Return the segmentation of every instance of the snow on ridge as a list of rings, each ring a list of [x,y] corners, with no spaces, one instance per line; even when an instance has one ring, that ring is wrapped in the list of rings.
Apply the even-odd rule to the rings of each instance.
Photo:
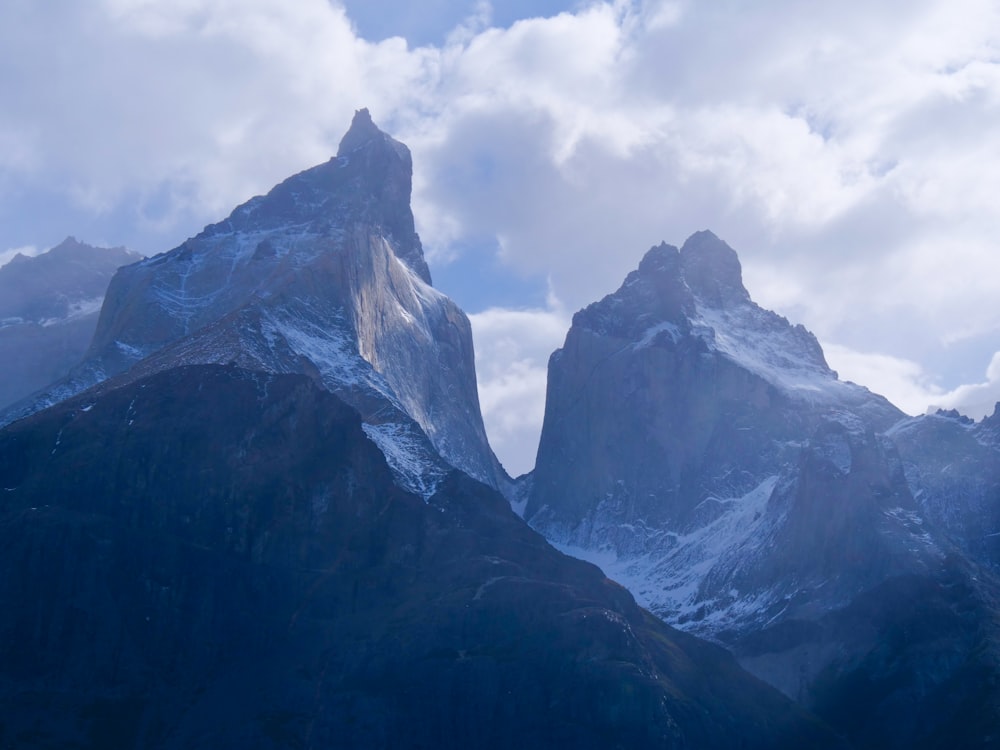
[[[610,544],[587,548],[570,543],[550,540],[561,552],[596,564],[610,578],[625,586],[641,604],[675,627],[707,634],[717,632],[749,618],[758,617],[779,595],[775,592],[757,592],[743,595],[734,588],[714,596],[704,590],[707,579],[726,580],[768,544],[771,532],[781,524],[783,517],[768,512],[769,503],[781,477],[772,474],[743,496],[731,498],[707,497],[725,508],[721,514],[701,527],[682,533],[652,530],[642,527],[638,532],[661,537],[644,546],[651,551],[633,557],[619,555]]]
[[[767,322],[761,318],[764,311],[752,304],[739,306],[736,310],[714,308],[699,304],[696,317],[692,320],[696,334],[701,336],[712,348],[790,394],[802,399],[812,401],[836,400],[846,387],[824,363],[811,360],[808,352],[803,350],[799,331],[787,324],[767,326]]]
[[[638,350],[651,346],[656,338],[662,333],[667,333],[673,342],[677,343],[680,339],[682,335],[680,328],[675,324],[670,322],[663,322],[647,328],[641,339],[632,344],[632,350]]]
[[[285,315],[266,314],[262,320],[261,331],[273,350],[278,339],[283,339],[293,353],[309,360],[319,371],[326,385],[331,389],[357,387],[369,388],[378,392],[402,411],[402,406],[383,379],[359,353],[353,338],[344,330],[346,325],[342,311],[333,312],[322,324],[315,319],[301,315],[290,315],[287,310]]]
[[[379,424],[366,423],[362,425],[363,431],[382,452],[397,481],[405,489],[421,496],[426,502],[436,493],[447,472],[427,449],[423,435],[414,425],[390,422]]]

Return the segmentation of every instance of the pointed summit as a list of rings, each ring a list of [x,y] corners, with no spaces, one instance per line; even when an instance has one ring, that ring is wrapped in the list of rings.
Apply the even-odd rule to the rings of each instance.
[[[263,196],[252,198],[223,219],[173,250],[125,268],[113,278],[88,356],[72,374],[26,407],[35,410],[118,374],[116,384],[186,364],[236,364],[255,371],[309,374],[360,411],[372,436],[410,489],[426,494],[452,465],[495,487],[507,480],[487,443],[478,400],[470,322],[458,306],[433,289],[410,207],[412,165],[408,149],[375,126],[367,110],[359,110],[342,142],[339,156],[286,179]]]
[[[384,139],[389,137],[374,124],[367,107],[356,111],[350,127],[341,140],[338,150],[337,157],[343,157],[362,147],[374,139]]]
[[[705,230],[697,232],[689,237],[681,248],[681,264],[685,278],[693,293],[705,303],[715,307],[726,307],[731,305],[749,301],[749,295],[742,282],[742,269],[737,253],[726,243],[710,231]]]

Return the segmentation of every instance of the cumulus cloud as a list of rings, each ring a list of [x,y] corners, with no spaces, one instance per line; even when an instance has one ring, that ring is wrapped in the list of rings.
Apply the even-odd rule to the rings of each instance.
[[[367,105],[386,114],[408,105],[421,91],[412,79],[422,76],[423,54],[408,50],[402,38],[371,44],[357,37],[342,7],[323,0],[304,0],[292,4],[261,0],[237,3],[230,0],[104,0],[96,3],[6,4],[0,11],[0,40],[13,67],[0,67],[6,102],[0,117],[0,143],[6,156],[0,158],[0,171],[16,172],[23,182],[60,186],[73,202],[94,212],[111,212],[121,201],[134,201],[135,221],[171,225],[187,233],[290,174],[331,157],[354,109]]]
[[[608,0],[576,4],[574,11],[493,28],[484,4],[439,45],[414,47],[399,37],[373,44],[360,38],[341,2],[256,0],[103,0],[94,3],[54,2],[0,5],[0,81],[6,96],[0,116],[0,204],[40,185],[59,192],[79,210],[123,217],[167,246],[138,248],[161,251],[289,174],[330,157],[354,109],[368,105],[379,124],[410,145],[415,160],[414,208],[432,264],[470,252],[492,253],[515,274],[549,282],[569,311],[612,291],[651,245],[709,227],[739,251],[754,298],[853,352],[872,352],[890,358],[860,371],[875,390],[891,374],[902,401],[950,393],[962,382],[948,358],[958,341],[966,357],[989,358],[1000,330],[1000,256],[995,251],[995,197],[1000,189],[1000,133],[992,125],[1000,114],[1000,7],[992,0],[850,0],[823,7],[785,0],[735,4],[656,0]],[[503,399],[541,390],[541,354],[491,374],[483,383],[496,431]],[[1,214],[0,247],[39,241],[11,230],[20,217]]]
[[[858,352],[841,345],[825,343],[823,347],[829,364],[837,371],[842,380],[848,380],[864,385],[874,392],[883,395],[903,411],[911,415],[917,415],[943,409],[954,409],[974,419],[980,419],[993,413],[995,407],[1000,400],[1000,352],[994,353],[981,382],[963,384],[951,389],[942,388],[925,368],[915,361],[883,354]]]
[[[884,396],[901,410],[911,415],[924,414],[932,404],[944,397],[944,391],[934,383],[922,366],[915,361],[883,354],[858,352],[844,346],[827,343],[822,345],[828,362],[841,379],[864,385],[874,392]]]
[[[978,383],[962,385],[943,395],[934,403],[942,408],[956,409],[975,419],[980,419],[993,413],[1000,401],[1000,352],[995,352],[985,373],[985,380]]]
[[[567,315],[555,305],[548,309],[513,310],[494,308],[470,315],[476,344],[476,362],[481,408],[491,444],[509,473],[516,476],[533,469],[543,419],[548,358],[555,349],[561,346],[569,326]]]

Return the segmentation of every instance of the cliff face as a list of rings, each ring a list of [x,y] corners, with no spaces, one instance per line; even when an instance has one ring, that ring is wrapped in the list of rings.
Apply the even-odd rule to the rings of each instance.
[[[489,449],[479,408],[470,325],[462,310],[432,287],[409,205],[412,167],[408,149],[378,129],[365,109],[356,114],[335,159],[287,179],[265,196],[253,199],[174,250],[122,269],[113,279],[87,359],[71,376],[15,417],[66,398],[109,377],[127,373],[130,379],[183,364],[235,362],[257,370],[309,374],[359,409],[408,486],[430,492],[441,472],[440,459],[495,487],[507,478]]]
[[[985,439],[989,425],[958,435],[953,424],[944,444],[927,434],[933,422],[907,419],[884,399],[836,377],[812,334],[752,302],[742,283],[737,254],[715,236],[701,231],[681,247],[655,246],[615,293],[577,313],[562,349],[551,355],[544,425],[525,518],[558,546],[599,564],[667,622],[728,645],[752,671],[833,721],[861,745],[906,747],[936,732],[962,734],[962,711],[985,710],[995,691],[978,678],[963,684],[956,676],[973,664],[977,674],[997,676],[996,582],[986,569],[988,540],[967,541],[977,518],[995,520],[998,455]],[[951,476],[977,485],[962,503],[947,469],[957,452],[967,457]],[[908,721],[892,707],[901,702],[920,707],[922,726]],[[927,599],[902,606],[906,594],[924,588]],[[949,702],[939,701],[940,691],[957,684]],[[861,682],[872,688],[863,701],[854,691]],[[967,561],[963,555],[972,545],[983,553]],[[955,619],[948,614],[955,607],[973,615]],[[927,617],[938,623],[924,632],[918,624]]]
[[[629,594],[589,565],[558,553],[516,518],[501,495],[453,470],[427,500],[399,488],[356,412],[308,377],[251,372],[235,366],[184,366],[100,394],[87,393],[0,430],[0,565],[19,574],[0,578],[0,730],[4,742],[20,747],[146,748],[413,747],[753,748],[838,746],[829,733],[772,690],[742,672],[724,651],[669,628],[636,606]]]

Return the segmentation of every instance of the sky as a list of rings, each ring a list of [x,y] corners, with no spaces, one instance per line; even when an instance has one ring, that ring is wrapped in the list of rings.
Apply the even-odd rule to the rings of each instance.
[[[913,415],[939,405],[982,418],[1000,397],[1000,210],[1000,4],[993,0],[851,0],[822,4],[783,0],[554,0],[477,2],[470,0],[109,0],[4,0],[0,19],[0,263],[17,252],[38,253],[72,235],[91,244],[125,245],[147,254],[169,250],[249,197],[332,155],[356,108],[368,107],[379,126],[410,147],[415,161],[413,210],[436,285],[457,300],[474,322],[482,408],[493,447],[513,475],[531,468],[541,424],[547,356],[561,344],[574,311],[614,290],[649,247],[663,241],[679,246],[694,231],[709,228],[740,253],[746,285],[755,301],[814,331],[841,377],[866,385]]]

